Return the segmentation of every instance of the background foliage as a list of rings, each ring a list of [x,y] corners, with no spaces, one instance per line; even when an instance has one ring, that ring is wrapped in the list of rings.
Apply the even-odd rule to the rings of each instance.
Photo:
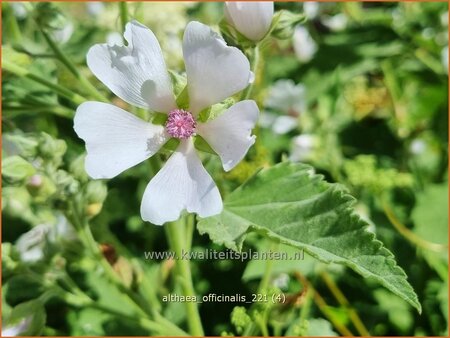
[[[307,246],[325,234],[281,233],[269,210],[256,211],[253,204],[270,196],[272,202],[302,195],[289,181],[271,194],[271,182],[284,170],[298,181],[311,174],[311,168],[300,164],[287,165],[286,161],[308,163],[329,182],[334,182],[358,200],[354,208],[405,271],[422,307],[421,315],[402,298],[393,295],[378,282],[357,275],[351,263],[337,266],[331,253],[351,251],[350,243],[366,247],[374,244],[350,233],[319,246],[327,251],[319,261],[306,254],[302,261],[192,261],[193,281],[198,294],[249,295],[261,290],[270,295],[282,292],[290,296],[288,305],[215,303],[202,303],[200,312],[206,334],[334,335],[339,334],[406,335],[448,335],[448,4],[443,2],[419,3],[321,3],[316,14],[306,10],[308,20],[303,24],[317,47],[309,61],[296,54],[295,39],[266,39],[261,47],[261,61],[252,95],[262,110],[257,142],[242,163],[229,173],[222,173],[217,157],[204,153],[207,166],[222,192],[228,213],[267,225],[243,237],[247,223],[237,223],[228,239],[214,225],[224,221],[225,214],[201,221],[193,237],[193,250],[234,248],[296,252],[289,243],[316,257],[317,249]],[[116,105],[132,110],[96,80],[84,64],[87,50],[95,43],[120,40],[124,13],[150,27],[158,38],[170,69],[183,71],[180,39],[187,21],[197,20],[217,28],[223,14],[223,3],[129,3],[126,13],[118,3],[71,3],[40,4],[3,2],[2,89],[2,320],[8,325],[26,325],[28,335],[145,335],[163,333],[180,334],[175,325],[185,329],[186,313],[182,303],[161,303],[162,294],[180,291],[170,260],[144,260],[144,251],[167,251],[164,228],[143,223],[139,215],[139,204],[146,185],[155,171],[152,159],[107,182],[89,180],[83,169],[84,144],[73,132],[73,117],[75,106],[91,95],[86,78]],[[73,208],[85,216],[100,248],[80,230],[87,225],[72,215]],[[68,67],[48,44],[48,37],[58,45],[76,69]],[[276,3],[276,9],[304,13],[302,3]],[[312,211],[299,202],[294,211],[281,208],[278,214],[288,219],[291,211],[298,215]],[[322,194],[323,205],[314,205],[318,214],[337,201]],[[321,183],[310,191],[333,195],[332,189]],[[244,210],[232,209],[235,200],[251,206]],[[266,168],[242,188],[230,193],[261,169]],[[267,238],[282,238],[282,244],[274,244]],[[253,186],[252,195],[244,193],[247,186]],[[332,224],[328,217],[318,223]]]

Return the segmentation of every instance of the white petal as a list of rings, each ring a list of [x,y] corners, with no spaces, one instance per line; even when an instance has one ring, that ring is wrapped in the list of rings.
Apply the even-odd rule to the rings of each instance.
[[[207,26],[197,22],[190,22],[187,26],[184,34],[183,43],[183,52],[186,69],[191,112],[197,113],[203,109],[221,101],[247,87],[252,77],[249,62],[243,53],[237,48],[227,46],[223,39],[216,33]]]
[[[293,37],[293,46],[297,57],[300,61],[305,62],[309,62],[312,58],[316,52],[318,48],[316,43],[311,36],[306,28],[302,26],[296,26]]]
[[[106,85],[113,93],[132,105],[160,112],[167,112],[176,107],[171,82],[158,41],[150,29],[134,21],[127,24],[124,36],[129,46],[101,44],[94,45],[87,54],[87,64],[96,77]]]
[[[225,15],[229,22],[231,24],[242,34],[251,40],[258,41],[262,39],[269,30],[274,12],[274,6],[273,2],[225,2]]]
[[[290,116],[279,116],[275,121],[272,127],[274,133],[279,134],[285,134],[296,128],[298,126],[298,122],[297,118]]]
[[[157,152],[168,139],[163,127],[150,124],[115,106],[99,102],[85,102],[78,107],[74,120],[74,128],[79,137],[86,141],[87,156],[85,162],[86,172],[93,178],[112,178],[127,169],[145,160]]]
[[[205,169],[197,155],[192,140],[188,139],[181,142],[178,148],[172,155],[164,166],[150,182],[147,187],[144,193],[141,206],[141,215],[142,219],[157,225],[161,225],[168,222],[177,220],[184,209],[191,213],[196,212],[200,217],[207,217],[215,215],[221,212],[223,207],[221,197],[217,187],[211,177]]]
[[[255,136],[251,136],[251,130],[255,125],[258,118],[259,110],[256,104],[253,100],[245,100],[237,103],[228,109],[220,116],[203,124],[199,123],[197,127],[197,132],[208,142],[211,147],[220,157],[225,171],[229,171],[239,163],[246,154],[248,150],[255,142]]]

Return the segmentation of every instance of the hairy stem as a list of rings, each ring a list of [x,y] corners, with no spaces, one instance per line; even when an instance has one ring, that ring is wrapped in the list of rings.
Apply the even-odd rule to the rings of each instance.
[[[258,45],[256,45],[252,52],[251,63],[252,71],[254,75],[254,78],[260,78],[256,76],[259,68],[260,60],[260,50]],[[255,85],[255,79],[244,91],[241,96],[241,99],[244,100],[248,99],[251,97],[253,89]]]
[[[387,218],[398,232],[404,237],[412,243],[424,249],[433,251],[438,252],[445,252],[448,250],[448,246],[440,244],[427,241],[423,239],[410,230],[404,225],[402,223],[396,216],[386,201],[382,202],[383,209]]]
[[[363,323],[355,309],[351,306],[349,302],[338,286],[325,270],[320,274],[325,283],[341,306],[342,304],[348,311],[350,319],[358,332],[360,336],[370,336],[369,332]]]
[[[128,9],[127,2],[123,1],[119,2],[119,7],[120,15],[121,27],[123,32],[125,31],[125,27],[129,20]]]
[[[193,286],[192,277],[190,266],[190,261],[182,258],[182,254],[191,248],[187,246],[186,239],[191,235],[186,233],[186,224],[184,218],[181,218],[180,220],[166,224],[165,227],[170,247],[175,253],[178,259],[176,262],[176,271],[178,276],[182,283],[181,284],[184,296],[196,296],[196,294]],[[191,334],[195,336],[204,336],[201,320],[196,302],[186,302],[185,304],[186,308],[189,328]]]

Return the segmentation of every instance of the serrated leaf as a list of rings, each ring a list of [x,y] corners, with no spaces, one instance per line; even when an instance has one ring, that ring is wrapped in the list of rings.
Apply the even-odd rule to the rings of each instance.
[[[271,168],[262,170],[233,192],[226,198],[223,212],[217,216],[201,219],[198,224],[198,231],[203,234],[207,233],[213,241],[235,250],[240,250],[247,231],[254,230],[280,242],[303,250],[310,255],[326,263],[337,263],[348,267],[366,278],[372,278],[416,308],[420,312],[421,306],[413,289],[407,281],[404,271],[396,264],[393,254],[376,239],[374,234],[366,230],[368,224],[353,212],[354,198],[348,194],[342,186],[325,182],[321,176],[313,174],[313,168],[304,164],[281,163]]]

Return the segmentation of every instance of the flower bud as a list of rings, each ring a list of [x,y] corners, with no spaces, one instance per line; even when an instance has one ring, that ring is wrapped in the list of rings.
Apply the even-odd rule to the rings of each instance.
[[[292,37],[294,33],[295,27],[299,24],[305,22],[305,16],[301,14],[297,14],[286,10],[281,10],[283,11],[278,12],[274,21],[276,23],[274,28],[271,34],[275,37],[279,39],[288,39]]]
[[[273,2],[225,2],[225,16],[229,24],[235,27],[237,31],[238,31],[247,38],[253,41],[258,41],[262,40],[269,30],[271,25],[272,19],[274,12],[274,6]]]
[[[95,216],[100,213],[101,210],[103,205],[102,203],[94,203],[87,205],[86,210],[86,215],[90,218]]]
[[[105,184],[103,182],[99,181],[91,181],[87,184],[86,189],[86,199],[88,203],[88,204],[95,203],[103,203],[107,195],[107,188]]]
[[[74,178],[83,183],[88,181],[88,176],[85,169],[85,154],[82,154],[72,161],[69,167],[69,171],[73,176]]]
[[[39,146],[39,148],[41,155],[44,159],[49,159],[56,160],[59,164],[59,162],[66,151],[67,147],[65,141],[61,140],[57,140],[48,134],[42,132],[41,140]]]
[[[45,248],[47,240],[47,235],[50,229],[49,225],[41,224],[20,236],[16,243],[16,248],[20,255],[20,259],[24,262],[29,263],[33,263],[38,261],[44,258],[45,254]]]

